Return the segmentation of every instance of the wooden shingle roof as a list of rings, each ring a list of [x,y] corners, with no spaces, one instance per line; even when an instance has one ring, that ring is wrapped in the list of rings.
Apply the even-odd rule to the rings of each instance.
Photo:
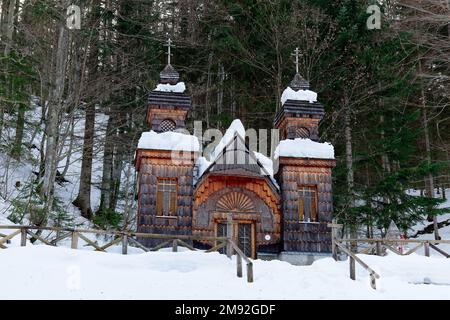
[[[176,107],[188,109],[191,107],[191,97],[184,93],[169,92],[159,91],[150,91],[148,101],[149,106]]]
[[[199,182],[205,177],[210,174],[217,175],[236,176],[260,178],[266,179],[274,191],[278,191],[278,187],[272,180],[268,172],[254,154],[248,147],[242,137],[236,133],[231,141],[224,148],[221,153],[212,163],[199,179]]]

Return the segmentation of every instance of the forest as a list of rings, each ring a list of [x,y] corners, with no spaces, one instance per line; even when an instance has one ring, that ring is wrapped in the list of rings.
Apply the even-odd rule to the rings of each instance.
[[[292,55],[296,47],[300,49],[299,69],[325,107],[326,115],[320,126],[321,140],[334,144],[337,163],[333,176],[334,216],[352,230],[361,229],[370,237],[378,230],[387,230],[392,220],[404,232],[423,218],[434,224],[435,238],[439,237],[437,216],[448,211],[438,205],[448,197],[445,191],[450,185],[450,0],[186,0],[0,0],[0,173],[0,200],[8,204],[9,218],[17,224],[26,220],[37,225],[74,223],[74,213],[66,208],[73,204],[83,217],[104,228],[127,228],[136,222],[134,154],[141,133],[148,130],[145,119],[148,93],[156,87],[160,72],[167,63],[167,38],[172,40],[172,64],[186,82],[193,104],[187,125],[192,129],[194,120],[203,121],[203,127],[225,130],[235,118],[241,119],[247,128],[272,129],[274,116],[280,106],[281,94],[296,73]],[[11,172],[24,165],[33,173],[28,177],[14,180]],[[379,28],[368,28],[374,18],[368,7],[380,8]],[[65,198],[55,190],[65,185],[76,186],[76,191]],[[68,16],[70,5],[80,8],[80,17]],[[79,19],[80,29],[70,24],[72,18]]]

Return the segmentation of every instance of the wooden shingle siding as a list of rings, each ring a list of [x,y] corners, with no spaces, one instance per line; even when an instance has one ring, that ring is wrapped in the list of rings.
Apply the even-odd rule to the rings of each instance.
[[[212,174],[207,177],[196,187],[193,208],[193,234],[215,236],[215,224],[219,221],[226,221],[227,216],[227,212],[219,212],[217,209],[217,204],[220,199],[230,193],[236,192],[244,195],[251,199],[255,209],[254,212],[231,212],[234,221],[246,221],[255,223],[256,229],[256,240],[258,248],[263,251],[278,250],[281,243],[281,226],[280,203],[280,197],[278,192],[273,190],[269,183],[265,178],[226,176],[216,174]],[[270,240],[265,239],[266,234],[271,236]],[[213,243],[203,243],[212,247]]]
[[[138,150],[136,160],[136,166],[138,171],[139,177],[138,214],[138,232],[167,234],[172,235],[188,235],[192,234],[192,209],[193,187],[193,178],[192,174],[195,160],[197,155],[193,153],[184,159],[172,159],[173,154],[169,151],[160,151]],[[176,215],[169,217],[162,217],[158,216],[156,208],[157,198],[157,188],[158,178],[164,178],[177,179]],[[164,241],[161,240],[144,238],[146,239],[138,239],[144,246],[153,247]]]
[[[281,210],[283,218],[283,250],[287,251],[306,252],[331,252],[331,231],[326,225],[332,221],[332,198],[331,171],[335,164],[335,160],[295,159],[297,158],[281,158],[278,177],[282,193],[282,199]],[[299,206],[299,193],[298,191],[300,186],[309,186],[317,189],[317,198],[318,222],[305,223],[299,221],[298,204]]]

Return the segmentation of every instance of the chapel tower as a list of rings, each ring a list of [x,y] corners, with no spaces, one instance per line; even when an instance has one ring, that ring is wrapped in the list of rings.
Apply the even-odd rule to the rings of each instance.
[[[299,72],[299,49],[295,49],[296,63],[296,74],[289,86],[284,92],[282,98],[282,106],[276,115],[274,124],[276,128],[280,130],[280,139],[308,138],[314,141],[319,141],[319,124],[324,115],[324,109],[322,105],[317,102],[317,94],[310,90],[310,83],[302,77]],[[295,99],[295,97],[303,97],[302,100]]]
[[[296,75],[288,88],[283,92],[282,101],[282,107],[275,117],[275,127],[279,129],[281,140],[276,152],[278,167],[277,179],[281,188],[282,202],[281,209],[283,225],[283,251],[281,255],[283,260],[298,259],[305,259],[299,263],[309,263],[317,258],[317,255],[328,254],[331,250],[331,230],[327,225],[332,221],[332,169],[335,165],[333,146],[327,143],[319,143],[319,123],[324,115],[324,108],[317,100],[317,94],[309,89],[309,83],[299,73],[298,61],[299,53],[298,47],[296,51]]]
[[[171,66],[171,42],[169,38],[168,43],[168,63],[160,74],[160,81],[156,88],[149,93],[147,119],[152,131],[143,133],[139,142],[135,159],[135,166],[138,173],[138,232],[177,235],[192,235],[193,169],[200,149],[198,139],[194,136],[184,134],[176,131],[185,127],[186,118],[191,106],[191,97],[185,93],[186,88],[184,82],[180,82],[180,77],[177,71]],[[151,248],[164,242],[160,239],[144,238],[137,238],[144,246]]]
[[[152,130],[158,133],[172,131],[185,128],[186,119],[188,112],[191,108],[191,97],[185,93],[185,86],[184,82],[180,82],[180,74],[175,70],[171,64],[171,41],[169,38],[168,43],[168,62],[165,68],[160,73],[160,78],[159,83],[156,89],[150,92],[148,100],[147,122]]]

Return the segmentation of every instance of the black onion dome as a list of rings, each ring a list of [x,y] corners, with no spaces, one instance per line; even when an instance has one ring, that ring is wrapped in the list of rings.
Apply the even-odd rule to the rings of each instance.
[[[310,87],[309,82],[302,77],[299,73],[297,73],[292,81],[291,80],[290,87],[295,91],[299,91],[300,89],[304,90],[308,90]]]
[[[163,84],[169,84],[173,85],[177,84],[180,78],[180,76],[178,72],[169,64],[160,72],[160,83]]]

